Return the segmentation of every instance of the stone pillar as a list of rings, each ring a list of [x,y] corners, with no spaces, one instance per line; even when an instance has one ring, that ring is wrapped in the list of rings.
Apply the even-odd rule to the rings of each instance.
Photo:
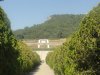
[[[50,48],[49,44],[48,43],[47,48]]]
[[[40,45],[38,43],[38,48],[40,48]]]
[[[49,41],[47,39],[47,43],[49,43]]]
[[[40,40],[37,42],[40,43]]]

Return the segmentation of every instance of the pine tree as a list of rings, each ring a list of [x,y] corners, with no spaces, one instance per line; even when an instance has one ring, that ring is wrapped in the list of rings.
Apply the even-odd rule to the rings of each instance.
[[[94,9],[90,11],[83,19],[80,24],[80,25],[79,29],[75,32],[71,38],[71,39],[68,44],[67,42],[63,44],[64,45],[53,52],[48,54],[47,59],[46,59],[48,64],[53,68],[56,73],[56,75],[100,75],[100,3],[97,7],[93,8]]]
[[[70,51],[71,49],[71,53],[74,53],[71,58],[75,58],[73,60],[76,64],[77,65],[76,68],[77,71],[80,72],[81,75],[99,75],[100,73],[100,5],[96,6],[98,7],[92,8],[94,9],[90,11],[88,15],[87,13],[87,16],[84,18],[80,24],[80,26],[79,30],[75,34],[70,42],[69,49]]]
[[[7,17],[7,16],[1,7],[0,8],[0,75],[14,75],[18,73],[17,71],[18,69],[18,65],[17,67],[18,63],[17,59],[18,57],[17,42],[17,40],[15,39],[10,27],[10,22],[8,18]]]

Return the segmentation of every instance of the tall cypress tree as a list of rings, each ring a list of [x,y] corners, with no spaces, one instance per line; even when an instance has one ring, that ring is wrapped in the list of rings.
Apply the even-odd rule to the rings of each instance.
[[[7,17],[7,16],[1,7],[0,8],[0,75],[15,75],[19,72],[17,72],[18,70],[18,66],[16,65],[19,65],[17,60],[18,56],[17,45],[17,40],[15,39],[10,27],[10,22],[8,18]]]
[[[100,75],[100,3],[97,7],[93,8],[94,9],[90,11],[83,19],[80,24],[80,26],[76,33],[74,33],[69,42],[68,44],[67,41],[63,45],[60,49],[55,50],[54,52],[49,54],[47,57],[47,62],[54,70],[57,74],[55,75]]]
[[[82,21],[80,24],[80,26],[79,30],[75,34],[70,42],[69,48],[71,51],[71,53],[74,53],[72,57],[70,57],[75,59],[73,59],[74,61],[77,65],[76,67],[77,71],[78,71],[83,75],[99,75],[100,73],[100,3],[97,7],[93,8],[94,9],[90,11],[88,15],[87,13],[87,15]]]

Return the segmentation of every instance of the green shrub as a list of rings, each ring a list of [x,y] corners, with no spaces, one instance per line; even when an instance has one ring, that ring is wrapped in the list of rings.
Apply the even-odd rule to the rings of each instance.
[[[80,26],[76,33],[74,33],[70,41],[68,42],[70,43],[64,43],[62,47],[59,48],[53,52],[49,54],[48,55],[46,61],[47,59],[47,64],[49,64],[54,70],[56,74],[57,75],[99,75],[100,73],[100,4],[96,7],[85,16],[80,24]]]
[[[40,61],[40,60],[39,56],[35,53],[31,52],[33,51],[31,50],[23,43],[16,40],[12,32],[10,27],[10,23],[9,19],[8,19],[6,14],[4,12],[2,8],[0,6],[0,75],[20,75],[36,66]]]
[[[20,68],[21,73],[24,73],[28,71],[39,64],[40,60],[39,56],[34,52],[33,54],[32,50],[30,50],[27,46],[27,45],[20,41],[18,43],[19,51],[20,54],[19,55],[18,60],[20,63],[21,70]]]
[[[17,65],[19,65],[18,61],[17,60],[19,54],[17,48],[17,41],[14,37],[12,32],[10,28],[10,24],[9,20],[1,7],[0,8],[0,75],[8,75],[9,73],[9,75],[13,74],[17,74],[18,69]]]

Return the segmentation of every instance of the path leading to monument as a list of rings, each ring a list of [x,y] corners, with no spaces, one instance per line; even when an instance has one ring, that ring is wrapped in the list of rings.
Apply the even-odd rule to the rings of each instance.
[[[45,61],[43,62],[42,62],[40,66],[39,65],[35,71],[34,70],[29,73],[28,75],[54,75],[54,73],[52,69],[50,69],[50,67],[46,64],[45,59],[48,53],[49,52],[53,52],[49,50],[50,51],[48,51],[44,49],[45,50],[41,50],[37,51],[39,50],[35,51],[34,50],[34,49],[38,49],[38,40],[24,40],[23,42],[27,44],[32,50],[33,48],[33,52],[36,52],[40,57],[42,61]],[[64,43],[66,39],[61,39],[57,40],[49,40],[49,42],[50,48],[54,48],[55,47],[63,44],[63,41]]]
[[[36,51],[39,55],[42,61],[43,61],[40,66],[38,66],[36,70],[29,73],[28,75],[54,75],[54,73],[52,69],[46,64],[45,59],[48,53],[49,52],[51,51]]]
[[[34,71],[29,73],[29,75],[54,75],[54,73],[52,69],[50,69],[50,68],[45,62],[43,63]]]
[[[41,57],[39,58],[43,61],[45,61],[46,57],[49,52],[53,52],[51,51],[34,51]]]

